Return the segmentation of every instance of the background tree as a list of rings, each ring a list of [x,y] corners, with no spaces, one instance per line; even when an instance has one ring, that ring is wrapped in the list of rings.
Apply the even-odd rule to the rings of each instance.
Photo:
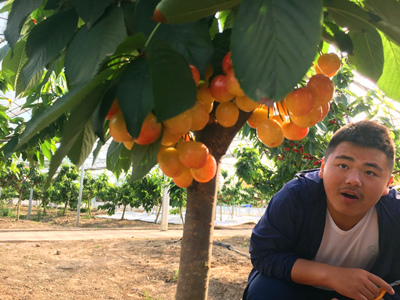
[[[18,198],[17,207],[17,211],[16,220],[19,221],[20,217],[20,210],[21,202],[23,198],[29,198],[30,189],[39,184],[38,180],[38,169],[34,166],[28,166],[21,162],[17,164],[10,163],[3,171],[0,176],[0,183],[2,187],[7,186],[12,187],[16,192]]]
[[[112,195],[110,195],[110,188],[111,190],[113,186],[114,185],[110,182],[109,177],[106,173],[107,172],[103,172],[97,177],[94,183],[95,188],[96,192],[96,196],[97,200],[104,201],[112,197]]]
[[[135,199],[131,206],[136,208],[140,207],[144,208],[146,212],[149,212],[153,207],[158,206],[157,214],[155,221],[156,224],[161,210],[162,191],[164,184],[163,176],[160,173],[158,169],[154,170],[135,183],[133,194]]]
[[[59,172],[52,182],[53,187],[52,192],[50,197],[52,202],[65,205],[64,206],[61,216],[65,216],[67,207],[69,206],[76,209],[77,204],[79,191],[78,180],[79,175],[77,169],[74,165],[62,165]]]
[[[180,217],[183,225],[185,222],[185,220],[183,216],[183,210],[186,206],[186,200],[187,196],[186,189],[178,187],[171,179],[168,183],[168,192],[170,200],[170,206],[174,208],[178,208]]]
[[[82,200],[86,201],[86,203],[88,211],[89,216],[91,216],[91,200],[96,197],[97,192],[95,183],[96,179],[94,178],[89,170],[86,170],[84,176],[83,183],[82,196]]]
[[[97,140],[96,151],[104,145],[109,136],[106,117],[116,97],[121,109],[129,135],[134,139],[138,138],[145,118],[152,112],[161,123],[193,107],[196,101],[196,87],[189,64],[196,66],[202,80],[206,83],[206,71],[209,63],[214,71],[209,80],[223,74],[221,63],[226,53],[231,52],[232,68],[241,88],[250,99],[272,107],[273,103],[284,99],[294,88],[304,85],[309,71],[318,51],[326,52],[328,43],[336,45],[344,61],[349,62],[354,70],[373,80],[388,97],[400,100],[400,88],[398,72],[400,35],[397,29],[400,3],[389,0],[367,0],[360,2],[345,0],[276,1],[266,0],[219,0],[213,3],[194,0],[151,0],[125,1],[109,0],[93,4],[91,0],[33,1],[14,0],[7,3],[4,11],[10,11],[5,36],[8,43],[3,50],[2,75],[7,86],[13,89],[17,96],[30,95],[32,101],[43,102],[43,90],[49,82],[66,82],[62,95],[34,116],[21,135],[13,137],[2,149],[6,158],[30,145],[49,128],[62,128],[61,144],[51,159],[49,181],[53,176],[66,155],[78,167],[86,160]],[[213,223],[218,176],[206,183],[194,182],[187,188],[187,211],[183,237],[177,293],[177,299],[205,299],[207,294]],[[134,144],[129,152],[123,144],[114,141],[108,149],[108,168],[117,174],[132,167],[131,181],[142,178],[157,162],[157,155],[161,143],[161,139],[148,145]],[[218,164],[235,136],[250,116],[252,112],[241,112],[234,126],[226,128],[217,123],[216,110],[220,104],[216,104],[206,127],[195,134],[195,139],[204,143]]]
[[[52,200],[51,196],[54,194],[53,187],[52,183],[48,188],[44,189],[43,188],[43,183],[46,182],[47,178],[47,174],[41,173],[39,175],[39,180],[42,184],[37,187],[36,192],[38,195],[37,199],[41,200],[40,205],[43,210],[41,214],[44,216],[47,214],[46,210],[47,208],[50,204]]]

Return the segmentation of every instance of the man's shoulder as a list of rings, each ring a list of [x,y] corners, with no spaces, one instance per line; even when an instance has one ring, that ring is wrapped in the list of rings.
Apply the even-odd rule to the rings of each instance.
[[[319,169],[313,169],[311,170],[307,170],[298,172],[293,180],[289,182],[289,185],[307,187],[315,187],[319,186],[322,182],[322,180],[319,176]]]
[[[395,207],[399,209],[398,213],[399,212],[400,214],[400,194],[396,188],[395,187],[391,187],[389,190],[389,193],[385,196],[382,197],[380,203],[381,201],[384,205],[388,205],[391,207]]]
[[[324,190],[322,180],[318,175],[320,169],[313,169],[299,172],[296,174],[294,179],[285,184],[282,190],[277,194],[285,195],[289,194],[296,197],[289,197],[294,201],[295,199],[300,200],[307,200],[308,203],[311,200],[316,200],[320,201],[324,194]]]
[[[312,170],[307,170],[301,171],[299,172],[295,175],[297,179],[301,179],[302,178],[307,181],[311,181],[313,182],[320,183],[321,182],[321,178],[319,177],[319,173],[320,169],[310,169]]]

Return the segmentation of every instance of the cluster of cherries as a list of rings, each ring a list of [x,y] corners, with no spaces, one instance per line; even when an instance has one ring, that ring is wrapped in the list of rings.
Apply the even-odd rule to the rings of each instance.
[[[217,108],[217,112],[220,106],[223,111],[229,110],[223,106],[229,106],[230,125],[235,124],[239,109],[247,112],[252,111],[251,115],[247,122],[249,126],[256,129],[257,135],[260,141],[264,143],[267,147],[277,147],[283,142],[284,138],[291,140],[301,140],[309,133],[309,127],[313,126],[324,119],[328,112],[335,88],[331,78],[337,73],[341,66],[340,58],[335,53],[323,54],[318,58],[317,63],[314,67],[315,73],[308,81],[305,86],[295,89],[291,92],[280,102],[276,102],[269,107],[254,101],[245,96],[234,76],[230,61],[230,53],[228,53],[223,62],[223,70],[227,70],[225,75],[219,75],[213,79],[210,85],[211,94],[217,102],[221,102]],[[227,123],[224,115],[220,118],[217,113],[217,120],[223,126]]]
[[[191,132],[202,130],[208,123],[215,103],[215,119],[222,127],[230,127],[235,125],[239,116],[239,110],[252,113],[247,122],[249,126],[256,129],[258,138],[268,147],[277,147],[283,142],[284,138],[291,140],[300,140],[306,136],[310,127],[322,120],[329,110],[329,103],[333,96],[334,86],[330,78],[339,70],[341,63],[339,57],[335,54],[321,54],[315,67],[316,74],[310,78],[306,86],[294,90],[286,96],[284,100],[274,103],[272,108],[261,104],[247,97],[241,88],[232,68],[232,64],[229,51],[225,56],[222,63],[223,74],[217,75],[210,81],[209,80],[213,72],[211,67],[207,68],[205,80],[200,82],[200,74],[195,66],[189,64],[197,89],[197,100],[193,107],[170,119],[158,123],[156,117],[151,111],[143,122],[139,136],[134,140],[127,130],[125,121],[116,99],[106,117],[109,121],[109,133],[116,142],[122,142],[127,149],[131,149],[134,143],[141,145],[147,145],[153,143],[161,137],[161,147],[158,154],[158,163],[160,168],[165,175],[172,178],[176,185],[183,188],[187,187],[192,183],[193,179],[199,182],[208,182],[215,176],[217,167],[215,159],[203,143],[195,141]]]

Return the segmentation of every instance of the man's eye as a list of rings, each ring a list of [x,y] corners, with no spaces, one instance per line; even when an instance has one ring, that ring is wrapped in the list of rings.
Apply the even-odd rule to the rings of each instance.
[[[339,164],[339,166],[338,164],[339,168],[343,169],[347,169],[347,165],[343,164]]]
[[[375,172],[371,171],[366,171],[365,173],[370,176],[375,176],[376,175]]]

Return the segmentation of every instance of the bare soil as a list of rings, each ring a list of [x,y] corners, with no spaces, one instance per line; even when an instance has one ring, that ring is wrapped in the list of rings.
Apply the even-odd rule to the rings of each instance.
[[[58,299],[126,299],[167,300],[175,298],[181,245],[178,239],[150,239],[124,239],[67,241],[0,243],[0,300],[19,299]],[[214,245],[208,299],[219,299],[228,300],[241,299],[251,267],[250,259],[239,253]],[[14,218],[0,217],[0,230],[28,229],[30,230],[59,229],[75,227],[76,221],[76,212],[69,212],[67,216],[57,216],[57,210],[49,211],[47,216],[39,219],[34,209],[31,214],[32,220],[21,220],[17,223]],[[85,216],[83,213],[80,219],[80,228],[116,228],[159,229],[159,224],[137,221],[104,219]],[[248,253],[249,236],[235,236],[231,238],[215,238],[215,240],[232,246],[240,252]],[[182,228],[182,225],[169,224],[170,229]],[[27,209],[23,208],[21,215],[25,217]],[[240,227],[253,227],[255,224],[247,224]],[[99,211],[93,214],[106,214]]]

